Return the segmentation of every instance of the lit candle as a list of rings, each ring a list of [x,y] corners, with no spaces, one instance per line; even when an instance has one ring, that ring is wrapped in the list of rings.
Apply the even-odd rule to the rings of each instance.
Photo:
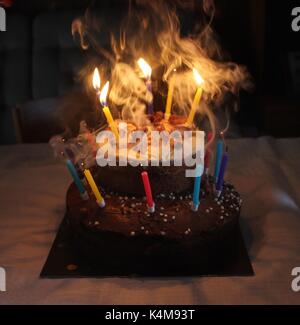
[[[148,90],[152,95],[153,96],[152,88],[152,84],[151,80],[152,70],[150,65],[142,58],[140,58],[137,62],[141,70],[142,70],[143,74],[146,79],[146,85]],[[150,103],[148,105],[148,113],[149,115],[153,115],[154,111],[153,104],[153,98]]]
[[[169,84],[169,86],[167,100],[165,114],[165,119],[168,121],[171,115],[172,104],[174,88],[174,80],[172,77]]]
[[[99,95],[100,95],[101,80],[98,68],[95,68],[93,76],[92,84],[93,82],[93,87],[96,91],[98,96]]]
[[[216,186],[216,193],[217,197],[220,197],[223,188],[224,178],[228,162],[229,158],[228,154],[226,151],[223,156],[218,179]]]
[[[83,185],[82,181],[80,179],[75,167],[71,161],[72,160],[67,160],[66,163],[68,169],[78,189],[83,200],[88,200],[89,198],[88,194],[84,186]]]
[[[144,187],[147,200],[148,210],[150,213],[154,213],[155,211],[155,204],[152,196],[152,192],[150,183],[148,175],[149,174],[145,171],[141,173],[142,178]]]
[[[217,142],[217,150],[216,155],[215,170],[214,177],[215,183],[217,183],[219,178],[221,164],[222,160],[223,150],[223,142],[220,138]]]
[[[96,201],[101,208],[104,208],[105,206],[105,201],[100,192],[98,188],[90,171],[91,170],[85,169],[84,172],[84,174],[95,196],[96,200]]]
[[[201,86],[204,82],[203,78],[201,76],[198,71],[194,68],[193,71],[194,77],[198,87],[196,92],[192,106],[186,123],[187,126],[192,126],[196,112],[197,109],[202,97],[203,92],[203,88]]]
[[[116,138],[117,141],[119,137],[119,134],[118,129],[114,120],[112,116],[109,108],[107,105],[107,96],[109,88],[109,82],[107,82],[103,88],[100,94],[100,101],[103,107],[103,112],[107,120],[109,126],[111,130],[114,134]]]

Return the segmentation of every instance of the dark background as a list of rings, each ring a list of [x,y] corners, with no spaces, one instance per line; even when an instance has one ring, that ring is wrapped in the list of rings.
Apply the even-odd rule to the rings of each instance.
[[[300,33],[293,32],[291,28],[291,9],[300,5],[299,1],[243,0],[216,0],[216,14],[214,25],[224,48],[235,62],[247,65],[253,77],[256,86],[253,93],[241,93],[241,109],[233,118],[239,127],[239,136],[250,136],[271,135],[277,137],[300,136]],[[16,117],[12,113],[15,107],[34,101],[33,107],[37,107],[32,119],[39,116],[40,107],[48,107],[55,106],[56,100],[68,92],[76,83],[74,76],[77,69],[88,59],[86,54],[76,47],[70,34],[70,28],[72,20],[83,13],[90,0],[15,0],[11,8],[7,8],[7,32],[0,34],[0,144],[15,143],[18,139],[15,134]],[[101,4],[105,6],[104,15],[117,13],[111,24],[118,24],[119,9],[126,0],[101,0]],[[195,17],[183,17],[183,32],[196,22]]]

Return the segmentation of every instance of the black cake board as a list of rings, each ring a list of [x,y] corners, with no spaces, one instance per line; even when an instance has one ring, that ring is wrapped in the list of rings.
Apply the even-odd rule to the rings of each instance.
[[[121,264],[117,271],[104,261],[102,265],[98,266],[93,265],[82,257],[72,246],[70,242],[70,233],[65,216],[61,224],[45,264],[40,275],[41,278],[75,278],[90,277],[94,278],[117,277],[123,277],[127,278],[140,277],[144,278],[149,277],[161,278],[188,277],[232,277],[237,276],[241,277],[254,275],[254,273],[242,235],[241,231],[239,226],[236,235],[237,237],[231,250],[237,250],[233,253],[234,258],[230,259],[224,263],[217,263],[204,272],[193,268],[185,268],[184,271],[177,272],[172,271],[172,268],[167,268],[161,274],[157,274],[157,267],[154,271],[148,268],[138,273],[135,270],[135,265],[127,266],[123,269]]]

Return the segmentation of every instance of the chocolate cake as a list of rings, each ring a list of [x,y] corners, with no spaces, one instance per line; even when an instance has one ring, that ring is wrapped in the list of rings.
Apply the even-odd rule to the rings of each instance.
[[[236,244],[236,237],[241,205],[241,200],[239,195],[232,185],[225,183],[221,197],[216,198],[213,189],[214,185],[212,176],[202,180],[201,202],[199,210],[195,213],[191,208],[191,191],[179,193],[169,192],[160,193],[155,196],[156,209],[155,213],[149,213],[145,198],[121,193],[102,191],[107,205],[102,210],[93,199],[86,201],[82,200],[77,189],[74,184],[69,188],[67,195],[67,217],[72,234],[73,246],[93,265],[105,267],[109,266],[109,272],[115,275],[120,275],[132,272],[132,265],[137,274],[156,275],[189,274],[195,268],[204,272],[211,272],[212,269],[222,267],[232,258],[235,251],[232,247]],[[131,187],[130,181],[127,187]],[[91,198],[93,193],[89,193]]]
[[[69,188],[66,201],[67,209],[66,214],[71,235],[72,245],[91,265],[103,269],[107,268],[107,275],[141,274],[161,276],[165,275],[192,274],[195,269],[199,272],[208,273],[225,265],[234,256],[239,219],[241,204],[240,196],[232,185],[224,183],[220,197],[216,195],[214,179],[206,174],[202,176],[199,211],[193,211],[192,195],[195,178],[186,177],[187,166],[151,166],[139,165],[135,167],[129,165],[125,167],[118,166],[88,166],[105,201],[105,206],[100,207],[91,188],[80,171],[84,166],[77,161],[77,168],[88,194],[88,200],[84,200],[74,183]],[[185,119],[173,115],[168,122],[161,113],[155,113],[150,124],[144,127],[144,131],[166,131],[170,133],[174,130],[187,131],[195,131],[194,127],[187,128],[184,123]],[[84,132],[79,137],[81,151],[90,152],[85,161],[95,161],[97,151],[100,145],[93,134]],[[150,180],[155,207],[154,213],[150,213],[141,176],[145,170]],[[68,147],[68,142],[63,140],[60,145],[55,138],[55,148],[58,153],[66,153],[62,156],[68,155],[70,148],[74,150],[74,142]],[[132,123],[126,123],[131,132],[139,128]],[[115,159],[120,159],[122,152],[118,151]],[[90,151],[81,149],[84,142]]]

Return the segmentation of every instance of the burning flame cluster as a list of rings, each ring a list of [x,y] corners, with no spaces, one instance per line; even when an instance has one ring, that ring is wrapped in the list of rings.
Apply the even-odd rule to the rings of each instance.
[[[211,24],[213,16],[209,17],[209,22],[203,25],[201,30],[193,35],[187,36],[182,36],[179,20],[175,5],[182,1],[138,0],[131,0],[128,13],[120,25],[120,33],[113,33],[110,28],[109,17],[98,17],[96,11],[91,7],[82,18],[76,19],[71,26],[74,37],[79,38],[81,46],[84,50],[90,50],[95,54],[99,63],[91,62],[84,67],[81,73],[85,80],[90,80],[90,75],[94,71],[92,83],[102,105],[106,107],[109,96],[112,111],[119,114],[119,118],[132,122],[139,126],[149,124],[146,108],[153,100],[153,96],[162,98],[160,105],[165,105],[168,89],[172,88],[172,113],[188,117],[194,106],[201,119],[208,118],[211,131],[215,132],[215,118],[211,107],[221,104],[226,93],[231,93],[238,98],[239,89],[248,89],[251,85],[251,79],[246,69],[232,62],[223,62],[220,49],[215,39]],[[203,6],[206,16],[213,13],[213,0],[203,0]],[[100,40],[111,38],[111,49],[105,48]],[[202,91],[198,94],[203,100],[195,105],[195,94],[200,87]],[[108,80],[101,89],[100,65],[104,78]],[[151,82],[151,78],[153,82],[153,92],[149,90],[144,80]],[[155,107],[156,110],[164,111],[164,107]],[[200,13],[200,21],[205,15]]]
[[[95,68],[93,76],[93,82],[92,80],[93,87],[96,91],[99,97],[100,102],[102,105],[103,106],[107,106],[107,97],[109,89],[109,81],[106,82],[102,90],[100,92],[101,86],[101,79],[100,74],[98,68]]]

